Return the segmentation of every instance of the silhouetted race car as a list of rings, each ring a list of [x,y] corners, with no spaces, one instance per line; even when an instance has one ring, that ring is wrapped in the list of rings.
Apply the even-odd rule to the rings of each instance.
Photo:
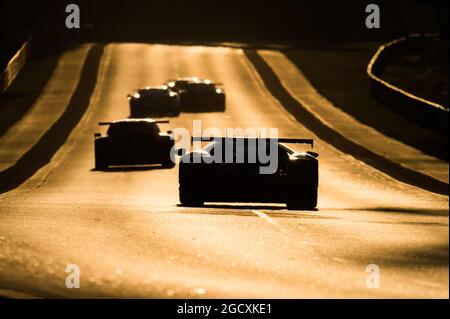
[[[195,83],[200,83],[204,81],[205,80],[202,80],[197,77],[182,77],[174,80],[169,80],[165,85],[169,87],[172,91],[179,93],[181,89],[182,90],[186,90],[188,86],[188,84]]]
[[[168,133],[161,133],[157,123],[170,123],[166,120],[157,121],[150,119],[126,119],[113,122],[100,122],[99,125],[108,125],[107,136],[102,137],[100,133],[95,133],[95,166],[97,170],[107,169],[109,166],[126,165],[162,164],[165,167],[173,167],[174,164],[170,156],[170,152],[174,144],[170,130]]]
[[[177,116],[180,112],[180,99],[178,93],[171,90],[165,85],[161,86],[155,86],[142,88],[131,94],[127,95],[130,106],[130,117],[135,118],[141,118],[159,116]]]
[[[224,90],[217,85],[220,85],[210,80],[193,77],[189,77],[185,78],[181,78],[167,82],[167,86],[173,91],[178,93],[180,97],[181,107],[182,111],[191,112],[225,111],[225,106],[226,96]]]
[[[292,143],[308,144],[313,148],[313,140],[305,139],[234,138],[228,137],[219,138],[203,137],[193,137],[192,141],[213,141],[201,150],[192,152],[184,155],[182,149],[177,150],[181,158],[179,170],[179,198],[182,205],[191,206],[200,206],[207,202],[251,202],[286,203],[289,209],[314,209],[317,204],[318,176],[318,153],[310,152],[297,153],[286,145]],[[271,154],[271,160],[278,163],[268,163],[267,159],[259,155],[262,151]],[[265,167],[265,174],[260,170]]]

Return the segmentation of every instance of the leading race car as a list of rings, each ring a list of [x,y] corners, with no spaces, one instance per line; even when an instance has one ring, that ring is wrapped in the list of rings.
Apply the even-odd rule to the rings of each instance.
[[[95,133],[95,167],[99,170],[103,170],[113,165],[131,165],[160,164],[164,167],[173,167],[174,163],[171,159],[170,152],[174,144],[171,132],[163,133],[159,130],[158,123],[167,123],[170,121],[164,120],[157,121],[150,119],[126,119],[112,122],[100,122],[99,125],[108,125],[107,136],[103,136],[99,133]]]
[[[173,91],[179,94],[182,111],[189,112],[223,112],[225,109],[226,97],[224,89],[219,87],[219,84],[207,79],[200,79],[196,77],[188,77],[184,78],[179,78],[175,80],[168,81],[166,85]]]
[[[177,116],[180,112],[180,99],[179,94],[169,89],[167,85],[161,86],[149,86],[139,89],[135,92],[127,96],[130,106],[130,118],[142,118],[158,116]]]
[[[226,137],[219,138],[197,137],[193,141],[213,141],[201,150],[188,153],[181,157],[179,172],[179,198],[182,205],[191,206],[200,206],[207,202],[252,202],[285,203],[289,209],[314,209],[317,204],[318,174],[318,154],[311,151],[298,153],[286,145],[293,143],[307,144],[313,147],[313,140],[305,139],[236,138]],[[272,159],[277,161],[275,169],[269,174],[262,174],[261,168],[267,165],[267,160],[258,155],[274,151]]]

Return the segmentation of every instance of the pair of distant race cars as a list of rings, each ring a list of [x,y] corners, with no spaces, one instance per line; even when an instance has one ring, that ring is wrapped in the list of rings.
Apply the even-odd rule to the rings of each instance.
[[[133,118],[163,116],[177,116],[181,111],[186,112],[223,112],[225,108],[226,97],[223,89],[219,87],[219,84],[207,79],[200,79],[196,77],[187,77],[169,81],[161,86],[148,86],[137,90],[133,93],[128,95],[130,107],[130,116]]]
[[[175,166],[174,156],[180,156],[179,175],[179,198],[182,205],[189,206],[201,206],[206,202],[247,202],[286,203],[289,209],[314,209],[317,204],[318,174],[318,154],[310,151],[298,153],[287,145],[294,143],[313,145],[313,141],[304,139],[283,139],[244,137],[192,137],[200,142],[210,142],[202,149],[187,153],[182,149],[174,149],[174,137],[171,131],[162,132],[157,124],[168,123],[168,120],[155,120],[148,118],[132,118],[111,122],[102,122],[98,124],[108,126],[107,135],[95,134],[95,165],[97,170],[105,170],[112,166],[158,164],[168,169]],[[255,155],[268,150],[276,150],[277,168],[270,174],[261,174],[260,168],[268,164]],[[167,86],[174,86],[170,81]],[[259,150],[264,146],[266,150]]]
[[[95,161],[97,170],[105,169],[112,165],[127,165],[134,164],[139,165],[157,163],[161,164],[165,167],[173,167],[174,163],[170,156],[169,150],[173,147],[173,140],[169,133],[161,133],[157,124],[169,121],[155,121],[148,118],[170,115],[178,115],[180,110],[200,112],[213,111],[225,111],[225,92],[213,81],[196,77],[186,77],[168,81],[164,86],[146,87],[128,95],[130,106],[130,119],[100,123],[100,125],[109,125],[106,136],[101,136],[100,132],[95,134]]]

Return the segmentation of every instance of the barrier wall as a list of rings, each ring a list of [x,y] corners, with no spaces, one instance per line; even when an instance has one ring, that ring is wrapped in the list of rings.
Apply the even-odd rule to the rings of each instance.
[[[22,68],[25,64],[28,58],[30,52],[31,44],[31,38],[29,38],[22,46],[8,63],[5,69],[1,72],[0,79],[0,95],[5,92],[19,73]]]
[[[431,43],[437,41],[437,36],[433,34],[419,35],[416,34],[397,39],[381,46],[371,60],[367,68],[371,94],[391,107],[396,111],[426,126],[442,131],[448,131],[448,109],[441,105],[427,100],[397,87],[385,81],[381,77],[383,71],[392,59],[403,55],[424,52]]]

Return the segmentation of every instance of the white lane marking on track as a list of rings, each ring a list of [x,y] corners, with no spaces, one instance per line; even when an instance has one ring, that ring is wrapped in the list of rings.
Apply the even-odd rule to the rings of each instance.
[[[259,210],[253,210],[251,211],[259,217],[260,217],[264,220],[273,225],[281,231],[284,232],[286,232],[286,230],[281,226],[273,219],[269,216],[263,212]]]
[[[263,212],[259,210],[252,210],[253,213],[275,227],[275,228],[281,232],[281,239],[288,244],[290,243],[290,237],[286,230],[282,227],[273,219],[269,216]]]
[[[279,230],[285,234],[284,239],[288,242],[292,239],[288,235],[288,231],[277,223],[276,221],[269,216],[263,212],[259,210],[252,210],[253,213],[264,220],[273,225]],[[296,242],[303,244],[303,245],[314,246],[320,246],[319,244],[304,240],[299,240]]]
[[[337,257],[332,257],[332,261],[333,260],[342,264],[348,263],[347,262],[347,260],[343,258]]]
[[[252,210],[252,212],[266,221],[274,225],[278,225],[275,221],[266,214],[261,211],[257,210]]]

